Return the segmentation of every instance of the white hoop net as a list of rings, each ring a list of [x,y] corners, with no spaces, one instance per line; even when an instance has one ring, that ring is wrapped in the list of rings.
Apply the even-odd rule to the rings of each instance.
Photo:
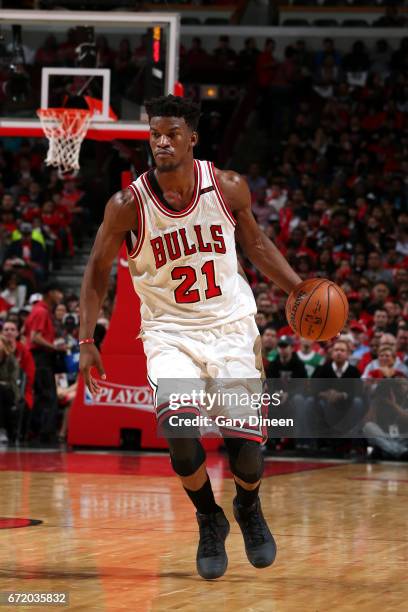
[[[49,146],[45,164],[58,168],[60,175],[71,173],[77,173],[79,169],[79,156],[81,145],[85,137],[89,127],[92,116],[91,111],[81,109],[59,108],[49,108],[45,109],[39,109],[37,113],[40,119],[45,135],[49,141]]]

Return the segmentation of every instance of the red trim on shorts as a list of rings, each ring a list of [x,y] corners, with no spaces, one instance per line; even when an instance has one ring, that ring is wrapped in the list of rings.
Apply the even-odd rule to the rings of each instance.
[[[142,175],[141,178],[144,186],[155,206],[165,215],[172,218],[179,218],[184,217],[191,213],[196,207],[199,201],[202,181],[200,164],[195,160],[193,160],[194,164],[195,184],[192,198],[187,207],[180,211],[173,210],[165,206],[159,199],[148,179],[147,172]]]
[[[225,215],[234,227],[236,226],[236,221],[234,217],[230,207],[226,201],[223,195],[216,177],[215,172],[215,168],[213,162],[207,162],[210,175],[213,181],[213,184],[218,200]]]
[[[220,431],[224,431],[229,433],[229,437],[235,437],[242,438],[254,441],[262,444],[263,438],[264,437],[260,434],[252,434],[246,433],[241,430],[237,430],[226,427],[218,426],[218,427]]]
[[[138,255],[141,249],[144,240],[145,232],[145,225],[144,210],[143,206],[142,199],[138,190],[132,182],[129,186],[135,201],[137,214],[138,226],[138,230],[137,235],[136,244],[131,252],[128,252],[128,256],[132,258]]]

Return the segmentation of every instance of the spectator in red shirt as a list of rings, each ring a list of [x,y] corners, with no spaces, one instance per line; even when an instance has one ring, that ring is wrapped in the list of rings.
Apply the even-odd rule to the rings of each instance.
[[[17,340],[19,333],[17,326],[13,321],[5,321],[2,331],[3,336],[9,341],[13,353],[20,367],[23,371],[25,375],[25,391],[24,396],[27,407],[31,410],[33,406],[33,391],[35,372],[35,364],[31,353],[27,347],[21,342]]]
[[[378,356],[378,367],[372,370],[367,373],[367,378],[381,379],[384,378],[405,378],[406,375],[403,369],[399,368],[396,359],[396,354],[394,349],[387,345],[379,347]]]
[[[382,332],[375,332],[372,337],[369,344],[370,350],[363,355],[358,363],[358,369],[362,375],[365,370],[366,366],[374,360],[376,360],[378,356],[378,351],[382,334]]]
[[[256,69],[258,85],[262,89],[268,88],[272,81],[274,73],[277,67],[278,63],[273,54],[276,46],[275,41],[267,37],[263,51],[258,55],[257,60]]]
[[[32,420],[31,424],[33,432],[39,434],[41,442],[52,442],[56,440],[58,404],[54,372],[54,358],[56,353],[61,351],[65,352],[65,345],[54,346],[55,332],[52,315],[53,308],[63,300],[63,294],[58,284],[50,283],[43,289],[43,299],[35,304],[25,323],[25,336],[35,362],[36,370],[34,388],[34,400]]]

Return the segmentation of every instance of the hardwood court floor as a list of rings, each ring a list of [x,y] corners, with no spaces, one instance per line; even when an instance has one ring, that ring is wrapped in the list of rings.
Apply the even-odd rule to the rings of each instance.
[[[225,459],[221,454],[210,457],[209,470],[218,502],[224,507],[233,528],[227,542],[229,565],[226,576],[215,582],[204,582],[195,572],[197,530],[193,510],[177,480],[173,477],[166,456],[70,453],[0,453],[0,517],[39,519],[43,524],[14,528],[0,520],[0,591],[69,591],[70,610],[205,611],[235,611],[300,612],[408,610],[407,566],[408,562],[408,467],[401,464],[362,465],[339,463],[268,461],[267,475],[262,486],[263,508],[278,543],[278,559],[271,568],[256,570],[246,560],[241,536],[232,516],[233,481],[228,476]],[[7,609],[45,609],[20,607]]]

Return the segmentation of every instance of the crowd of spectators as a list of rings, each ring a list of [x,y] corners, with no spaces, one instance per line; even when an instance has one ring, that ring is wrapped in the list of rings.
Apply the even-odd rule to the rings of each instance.
[[[396,385],[408,377],[408,83],[408,39],[403,39],[394,52],[385,40],[378,41],[370,52],[363,42],[356,42],[348,53],[340,53],[332,39],[326,39],[321,50],[311,53],[302,40],[287,48],[283,62],[274,59],[274,41],[266,41],[263,62],[256,62],[259,97],[259,125],[270,137],[269,156],[260,158],[247,167],[247,179],[257,220],[302,278],[324,277],[332,279],[344,289],[350,304],[349,322],[335,345],[315,344],[294,338],[285,318],[285,296],[246,261],[241,260],[255,294],[258,307],[257,321],[262,334],[265,370],[275,378],[326,378],[331,371],[339,378],[354,376],[367,380],[392,379]],[[407,448],[403,442],[406,429],[404,394],[390,385],[388,396],[381,400],[388,411],[388,422],[381,427],[369,411],[379,404],[379,390],[364,407],[360,402],[366,390],[354,398],[354,425],[360,423],[360,432],[385,456],[405,456]],[[336,404],[344,420],[353,403],[338,391],[323,400],[319,391],[321,421],[334,414],[331,404]],[[308,412],[307,397],[301,397],[302,416]],[[296,412],[299,399],[294,392],[292,409]],[[348,431],[355,434],[350,420]],[[319,414],[314,402],[313,415]],[[300,375],[302,362],[306,369]],[[283,447],[281,439],[275,447]]]
[[[26,442],[30,444],[62,442],[66,440],[68,410],[76,392],[79,358],[78,336],[79,332],[79,300],[77,295],[65,293],[58,283],[50,282],[42,286],[42,293],[32,293],[21,307],[9,305],[1,314],[0,323],[0,444],[11,442]],[[114,289],[112,288],[100,314],[95,332],[96,343],[99,348],[108,328],[113,302]],[[21,278],[21,283],[17,287],[27,290]]]
[[[44,152],[44,144],[37,146],[35,142],[4,140],[0,145],[0,257],[2,264],[4,290],[0,297],[7,303],[0,305],[0,312],[9,305],[20,306],[25,302],[25,298],[47,280],[50,269],[58,268],[63,256],[73,256],[76,246],[81,246],[84,234],[89,227],[90,212],[86,195],[80,183],[72,177],[64,181],[60,180],[57,170],[45,171],[43,166]],[[17,278],[24,279],[24,288],[16,282]],[[9,145],[18,146],[17,151],[10,150]]]
[[[49,281],[50,272],[57,270],[74,256],[76,248],[80,248],[85,234],[91,232],[89,204],[80,181],[70,177],[63,182],[55,171],[44,167],[44,142],[5,138],[0,147],[0,250],[1,266],[0,309],[0,444],[12,440],[21,439],[47,442],[66,437],[66,419],[57,408],[69,405],[74,396],[79,358],[78,337],[79,323],[78,296],[71,294]],[[109,321],[111,302],[109,297],[101,315],[99,334],[102,338]]]
[[[350,304],[349,322],[335,343],[318,344],[294,337],[285,317],[285,296],[244,259],[240,258],[258,304],[257,322],[262,336],[264,364],[268,376],[282,380],[334,378],[404,381],[408,375],[408,39],[404,39],[394,51],[386,40],[379,40],[371,51],[360,41],[346,53],[339,52],[334,41],[327,38],[319,51],[311,51],[301,39],[286,49],[283,60],[276,59],[274,40],[266,40],[263,51],[258,51],[255,39],[248,39],[238,55],[224,36],[212,55],[202,49],[201,41],[195,38],[191,50],[181,51],[189,68],[207,63],[210,54],[225,71],[238,69],[243,80],[256,88],[258,104],[258,125],[271,141],[266,155],[257,158],[256,147],[246,174],[256,219],[303,279],[319,276],[330,278],[344,289]],[[0,362],[9,360],[16,334],[24,341],[24,323],[48,275],[50,265],[58,266],[61,253],[72,252],[81,241],[87,207],[81,184],[73,181],[60,182],[56,173],[42,172],[42,150],[32,142],[24,142],[13,152],[5,145],[0,149],[1,190],[0,229],[3,274],[0,313],[4,321],[17,329],[4,328]],[[296,389],[286,397],[294,413],[319,415],[319,432],[337,425],[328,415],[340,414],[346,433],[363,436],[385,456],[405,456],[403,432],[406,395],[396,385],[387,396],[388,419],[374,417],[368,410],[380,411],[377,391],[368,406],[360,392],[332,387],[320,389],[318,407]],[[68,383],[75,383],[75,373],[70,379],[66,357],[76,351],[78,299],[60,295],[57,303],[49,304],[57,336],[63,340],[59,370],[66,374]],[[297,443],[301,448],[314,446],[305,428]],[[279,451],[289,444],[283,437],[270,442],[270,448]],[[105,63],[115,63],[119,57],[104,47]],[[25,395],[33,376],[26,373]],[[37,433],[50,434],[37,423]],[[135,56],[124,44],[122,51]],[[216,146],[209,155],[216,159]],[[26,397],[27,406],[36,401]]]

